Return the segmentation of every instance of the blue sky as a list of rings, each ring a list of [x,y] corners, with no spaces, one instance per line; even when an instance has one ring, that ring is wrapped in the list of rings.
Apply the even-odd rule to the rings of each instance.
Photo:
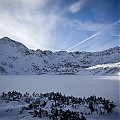
[[[97,51],[107,49],[119,45],[119,39],[120,35],[119,30],[120,25],[119,14],[120,16],[119,9],[119,4],[120,6],[119,0],[0,0],[0,38],[5,36],[9,37],[26,45],[28,48],[36,50],[36,49],[58,51],[58,50],[67,51]]]

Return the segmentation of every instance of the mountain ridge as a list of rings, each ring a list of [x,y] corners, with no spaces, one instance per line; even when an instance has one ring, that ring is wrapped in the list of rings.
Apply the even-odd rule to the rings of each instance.
[[[119,67],[120,59],[119,55],[120,51],[120,47],[118,46],[101,51],[97,52],[84,52],[86,51],[78,52],[80,51],[73,52],[61,51],[53,52],[49,50],[47,50],[43,51],[39,49],[35,50],[28,49],[26,46],[19,42],[14,41],[7,37],[5,37],[0,39],[0,52],[1,50],[0,57],[0,74],[3,75],[7,74],[8,75],[14,75],[18,74],[27,75],[33,75],[52,74],[71,74],[98,75],[118,75],[120,69]],[[102,67],[99,66],[98,68],[92,66],[96,66],[98,65],[102,65]],[[93,68],[95,69],[88,69],[89,67]],[[110,67],[109,63],[110,64],[112,64],[112,67]],[[112,69],[113,72],[109,72],[107,71],[112,71],[110,70]],[[104,68],[104,65],[108,67]]]

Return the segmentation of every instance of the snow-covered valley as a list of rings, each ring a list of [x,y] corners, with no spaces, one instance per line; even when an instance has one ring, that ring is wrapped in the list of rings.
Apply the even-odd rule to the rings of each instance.
[[[118,76],[89,76],[69,75],[40,75],[36,76],[30,75],[24,75],[18,76],[20,75],[15,75],[11,76],[7,75],[8,76],[1,76],[0,79],[0,95],[3,92],[7,93],[9,91],[17,91],[22,93],[23,94],[27,92],[32,96],[33,91],[34,92],[39,94],[41,93],[43,94],[53,92],[60,92],[64,97],[64,93],[67,96],[73,96],[79,98],[79,97],[83,99],[84,97],[87,98],[91,96],[96,96],[96,98],[101,97],[112,102],[113,101],[115,105],[117,105],[112,111],[112,113],[107,113],[105,111],[107,110],[103,110],[105,113],[103,114],[102,115],[95,111],[88,115],[90,111],[86,105],[87,104],[84,104],[84,108],[79,104],[75,104],[79,107],[74,108],[72,104],[72,102],[71,105],[62,104],[64,105],[60,108],[65,111],[68,109],[71,111],[76,111],[80,113],[84,111],[85,111],[83,115],[88,120],[103,120],[101,119],[108,120],[119,120],[120,110],[120,99],[119,95],[120,91],[119,87],[120,83],[119,78]],[[29,104],[20,99],[20,102],[16,101],[11,101],[5,102],[7,101],[0,100],[0,120],[17,120],[15,119],[22,120],[35,120],[39,119],[44,120],[50,120],[50,118],[46,117],[38,118],[40,117],[32,117],[34,116],[28,113],[34,110],[24,110],[22,114],[19,114],[19,112],[24,105],[25,108]],[[48,99],[46,107],[42,107],[42,109],[47,110],[51,109],[51,105],[53,101],[49,101]],[[36,99],[40,97],[32,97],[32,99]],[[46,98],[41,98],[41,100],[45,99]],[[55,108],[60,109],[59,107],[55,107]],[[101,106],[101,103],[97,105]]]

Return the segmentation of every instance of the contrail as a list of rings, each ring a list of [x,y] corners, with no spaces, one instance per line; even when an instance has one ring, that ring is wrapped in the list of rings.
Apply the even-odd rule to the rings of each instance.
[[[119,23],[120,21],[116,22],[112,24],[104,29],[89,37],[75,45],[67,49],[66,51],[68,51],[73,48],[83,43],[96,36],[100,34],[111,27]]]

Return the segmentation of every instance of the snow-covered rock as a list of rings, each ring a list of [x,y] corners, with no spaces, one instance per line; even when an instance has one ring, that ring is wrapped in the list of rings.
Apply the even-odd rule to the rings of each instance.
[[[118,107],[114,102],[104,98],[95,96],[95,95],[85,98],[70,96],[63,95],[59,92],[40,93],[35,93],[35,92],[31,95],[28,93],[23,94],[19,92],[14,91],[10,91],[7,93],[3,92],[1,96],[0,94],[0,120],[17,120],[15,119],[22,120],[39,120],[37,119],[44,120],[102,120],[100,119],[109,120],[118,120],[119,118],[119,111]]]
[[[44,51],[43,51],[39,49],[35,51],[36,50],[31,50],[21,43],[14,41],[7,37],[5,37],[0,39],[0,74],[3,75],[15,75],[19,74],[26,75],[32,75],[51,74],[82,74],[80,73],[87,75],[87,74],[92,75],[118,75],[120,70],[120,57],[119,55],[120,51],[120,47],[116,46],[118,47],[110,48],[110,49],[98,52],[82,52],[76,51],[78,52],[73,52],[59,51],[54,53],[54,52],[48,50]]]

